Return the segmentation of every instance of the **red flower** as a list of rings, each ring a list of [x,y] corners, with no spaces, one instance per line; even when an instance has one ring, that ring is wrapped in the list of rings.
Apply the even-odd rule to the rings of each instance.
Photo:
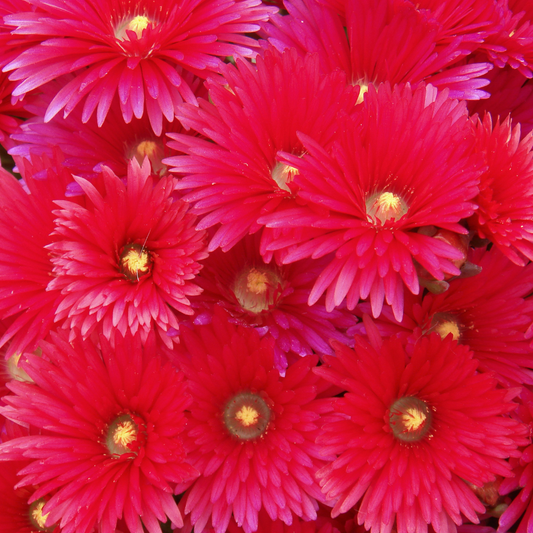
[[[321,273],[310,295],[309,303],[313,304],[326,291],[326,309],[331,310],[346,300],[349,309],[353,309],[360,299],[370,298],[374,318],[379,316],[385,299],[390,304],[397,319],[402,317],[404,286],[416,295],[419,290],[415,261],[437,279],[461,273],[452,261],[464,259],[463,254],[439,237],[437,228],[464,234],[467,230],[458,222],[474,213],[474,198],[481,169],[481,157],[471,153],[473,136],[464,104],[450,99],[430,86],[412,90],[408,85],[392,88],[385,84],[377,92],[371,87],[358,114],[346,119],[329,150],[307,136],[301,136],[308,154],[302,158],[283,153],[283,161],[299,170],[293,179],[300,188],[298,196],[309,205],[262,216],[258,221],[269,227],[283,230],[282,235],[265,244],[267,250],[285,249],[284,264],[310,256],[316,259],[335,251],[335,257]]]
[[[479,195],[474,199],[479,207],[469,222],[482,238],[488,238],[514,263],[522,265],[533,258],[533,189],[531,185],[533,178],[533,133],[521,140],[520,124],[512,128],[510,116],[500,123],[498,119],[493,127],[491,116],[487,114],[482,121],[477,119],[477,150],[485,155],[489,168],[481,175]]]
[[[206,257],[203,232],[194,230],[196,217],[187,212],[188,205],[171,197],[174,186],[174,178],[167,176],[158,181],[150,173],[150,165],[146,159],[141,168],[135,159],[129,165],[126,186],[110,169],[103,168],[101,190],[82,178],[75,178],[87,197],[86,207],[67,201],[56,202],[62,208],[56,211],[55,230],[56,239],[48,248],[52,256],[54,277],[47,288],[61,291],[63,298],[55,313],[55,319],[71,330],[71,339],[77,329],[86,338],[101,321],[105,337],[112,340],[118,330],[123,336],[128,330],[135,334],[138,330],[144,339],[154,327],[168,346],[172,342],[167,332],[178,330],[179,322],[174,312],[193,314],[188,297],[201,291],[192,281],[201,267],[198,261]]]
[[[398,533],[427,531],[429,523],[438,531],[461,524],[464,518],[477,524],[484,507],[466,482],[481,486],[499,476],[512,477],[511,468],[504,458],[520,456],[516,446],[527,444],[527,427],[506,416],[517,407],[511,401],[519,389],[499,390],[493,376],[475,371],[478,364],[467,347],[459,345],[449,337],[443,340],[436,334],[422,338],[409,358],[401,341],[397,337],[382,341],[373,324],[367,324],[371,344],[357,336],[354,350],[336,344],[336,357],[326,356],[327,365],[316,369],[317,373],[348,392],[334,403],[335,411],[346,415],[344,420],[326,424],[318,441],[324,454],[338,454],[338,458],[318,472],[317,476],[327,497],[338,500],[333,510],[333,517],[358,505],[358,522],[374,533],[391,529],[395,522]]]
[[[182,375],[168,364],[161,364],[153,334],[143,348],[139,337],[117,337],[114,350],[104,337],[100,337],[101,349],[92,343],[78,339],[71,343],[63,336],[54,335],[52,343],[42,342],[43,356],[24,354],[22,366],[36,383],[11,382],[9,386],[13,394],[4,398],[8,406],[1,409],[2,413],[11,420],[41,428],[42,434],[14,438],[0,445],[0,461],[29,460],[29,464],[18,473],[22,478],[17,487],[38,486],[29,503],[45,498],[46,502],[41,511],[46,518],[45,526],[60,525],[62,533],[92,533],[97,524],[101,533],[114,533],[118,519],[123,517],[131,533],[143,531],[141,521],[152,532],[160,531],[159,521],[166,522],[168,517],[177,526],[182,526],[182,517],[172,496],[175,485],[195,478],[197,474],[184,460],[185,454],[181,438],[186,425],[184,412],[190,403],[190,396],[186,394]]]
[[[60,0],[33,0],[32,5],[37,7],[37,12],[20,12],[5,17],[5,23],[13,28],[13,35],[22,35],[29,40],[27,49],[7,65],[12,80],[21,80],[13,95],[23,95],[64,74],[75,73],[75,78],[64,86],[49,105],[46,121],[63,109],[66,115],[84,99],[83,121],[87,121],[96,109],[99,126],[103,123],[113,99],[118,96],[125,122],[129,122],[133,116],[140,118],[146,109],[155,134],[160,136],[163,116],[169,121],[173,121],[177,105],[183,101],[195,102],[195,97],[183,71],[191,71],[203,77],[218,70],[221,62],[218,58],[238,54],[250,56],[257,42],[242,34],[254,32],[275,8],[263,6],[259,0],[224,0],[218,3],[208,0],[185,0],[177,4],[171,0],[71,0],[66,4]],[[42,41],[34,45],[35,36]]]
[[[217,533],[224,533],[233,514],[236,523],[248,533],[258,530],[259,511],[263,508],[272,520],[279,519],[290,526],[294,515],[305,520],[316,520],[317,500],[324,499],[313,475],[326,458],[320,458],[315,441],[323,421],[322,415],[329,410],[329,401],[315,397],[327,387],[312,371],[318,360],[315,355],[302,358],[288,368],[283,379],[274,367],[274,352],[271,340],[259,338],[258,331],[229,324],[227,314],[219,308],[210,325],[183,330],[177,361],[188,379],[189,389],[193,397],[187,433],[188,460],[202,475],[187,491],[180,504],[188,514],[196,532],[201,533],[210,522]]]

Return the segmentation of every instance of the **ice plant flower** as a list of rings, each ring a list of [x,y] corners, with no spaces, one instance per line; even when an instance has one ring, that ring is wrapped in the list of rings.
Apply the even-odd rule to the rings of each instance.
[[[477,135],[477,150],[485,155],[488,165],[486,172],[481,175],[479,195],[474,200],[479,206],[469,223],[471,228],[476,230],[480,237],[489,239],[512,261],[521,266],[533,259],[533,189],[531,185],[533,178],[533,133],[521,139],[520,125],[512,126],[510,116],[501,122],[497,119],[494,125],[490,114],[486,114],[483,120],[478,119],[476,123]]]
[[[313,474],[328,458],[320,458],[315,442],[330,402],[325,399],[317,399],[317,395],[327,387],[312,371],[318,360],[316,355],[307,356],[288,367],[284,379],[274,367],[274,352],[271,339],[261,339],[256,330],[231,324],[225,311],[218,308],[211,324],[190,329],[183,328],[182,343],[175,348],[176,361],[186,375],[193,400],[190,410],[186,440],[188,460],[202,474],[186,492],[180,503],[197,533],[201,533],[210,524],[217,533],[224,533],[232,516],[245,533],[257,531],[260,510],[264,509],[270,518],[291,525],[294,516],[307,520],[315,520],[317,516],[317,500],[324,500]]]
[[[226,309],[236,323],[255,328],[264,336],[274,339],[275,365],[283,373],[290,359],[315,353],[320,354],[333,353],[329,343],[331,338],[347,344],[352,341],[345,331],[357,322],[350,311],[337,309],[327,313],[322,300],[310,307],[306,304],[314,282],[324,265],[324,260],[305,260],[288,265],[278,265],[274,262],[265,263],[259,252],[260,233],[246,237],[226,253],[216,249],[204,262],[202,270],[195,281],[204,291],[192,302],[199,316],[195,319],[204,321],[213,314],[213,306],[218,305]]]
[[[46,247],[56,239],[51,234],[54,228],[54,201],[65,198],[67,184],[73,179],[71,174],[61,166],[62,156],[56,149],[53,159],[34,157],[30,160],[20,161],[19,169],[24,179],[19,181],[5,170],[0,169],[0,250],[0,317],[7,328],[0,339],[0,346],[7,346],[5,353],[6,359],[15,354],[19,355],[25,350],[35,350],[38,342],[54,329],[54,317],[61,298],[59,290],[47,290],[52,274],[53,267]]]
[[[140,118],[146,110],[155,134],[160,136],[163,116],[169,121],[173,120],[177,105],[183,101],[195,102],[195,97],[183,71],[189,71],[204,77],[219,70],[220,58],[238,53],[250,57],[257,43],[245,34],[259,30],[259,24],[277,9],[262,4],[259,0],[226,0],[216,3],[211,0],[186,0],[177,4],[171,0],[72,0],[66,4],[60,0],[32,0],[31,5],[37,8],[36,12],[20,12],[6,16],[4,22],[15,36],[26,36],[30,41],[27,48],[5,68],[13,72],[10,77],[20,82],[13,95],[23,95],[64,74],[74,73],[75,77],[60,90],[49,106],[45,119],[50,119],[63,109],[66,115],[84,99],[83,118],[86,122],[96,109],[98,124],[102,125],[113,99],[118,97],[125,122],[129,122],[133,116]],[[40,37],[40,42],[34,43],[35,36]]]
[[[139,119],[134,117],[128,124],[124,123],[119,103],[115,100],[110,107],[105,127],[98,127],[96,117],[92,116],[86,123],[82,125],[82,110],[77,107],[66,117],[56,116],[48,122],[44,121],[45,110],[62,85],[61,80],[51,82],[42,88],[42,94],[33,98],[31,105],[26,105],[25,109],[35,115],[23,123],[11,137],[14,146],[9,149],[9,155],[28,158],[32,155],[50,154],[57,145],[65,156],[64,164],[73,174],[93,180],[101,170],[102,166],[107,166],[120,177],[126,176],[128,162],[134,156],[141,165],[145,157],[149,157],[153,174],[164,175],[168,169],[162,162],[163,158],[173,153],[166,146],[166,132],[179,132],[183,129],[178,121],[169,122],[164,118],[162,122],[162,132],[159,136],[154,133],[146,115]],[[73,185],[74,190],[81,194],[81,190]]]
[[[345,72],[350,83],[360,86],[363,95],[369,85],[377,86],[381,83],[411,83],[415,88],[420,82],[430,83],[440,89],[448,88],[451,97],[476,100],[490,96],[482,88],[489,82],[482,78],[493,66],[487,61],[465,64],[464,59],[472,51],[472,44],[461,35],[447,39],[445,27],[430,15],[421,3],[395,0],[353,1],[348,2],[304,0],[286,0],[285,5],[289,15],[275,14],[264,27],[270,42],[279,49],[293,48],[303,54],[311,52],[318,55],[322,71],[326,73],[339,69]],[[440,2],[438,12],[445,17],[449,3]],[[474,19],[476,9],[471,9]]]
[[[318,277],[308,301],[313,305],[325,291],[326,309],[330,310],[346,301],[348,309],[353,309],[360,299],[370,298],[373,316],[379,316],[385,299],[390,304],[398,321],[402,317],[404,287],[416,295],[420,290],[414,261],[438,280],[461,273],[453,261],[464,259],[464,254],[438,237],[438,228],[460,234],[468,233],[459,222],[474,213],[473,200],[482,168],[480,156],[472,153],[473,135],[464,103],[448,98],[445,92],[438,93],[431,85],[414,90],[408,85],[392,88],[386,83],[377,90],[370,88],[357,114],[346,118],[330,150],[306,136],[301,136],[308,154],[303,157],[283,153],[281,160],[299,170],[293,179],[299,188],[298,197],[308,204],[260,217],[258,221],[272,228],[280,228],[284,233],[265,245],[268,250],[288,250],[282,261],[288,263],[308,257],[317,258],[335,252],[335,256]]]
[[[524,385],[533,385],[533,362],[528,332],[533,320],[533,301],[530,296],[533,289],[533,263],[523,267],[513,264],[498,248],[473,250],[469,257],[472,262],[481,267],[481,273],[473,277],[453,280],[446,292],[436,295],[429,293],[421,297],[414,297],[406,301],[404,317],[400,325],[395,321],[390,309],[386,309],[376,322],[380,330],[406,335],[413,344],[424,334],[437,333],[443,338],[451,334],[454,340],[469,347],[478,361],[480,371],[493,373],[497,380],[505,386]]]
[[[172,198],[174,178],[168,175],[159,180],[152,176],[148,159],[141,166],[134,158],[129,164],[126,184],[109,169],[103,168],[101,189],[81,177],[75,178],[87,198],[85,208],[67,199],[56,203],[61,207],[55,211],[55,242],[48,246],[55,276],[48,285],[48,290],[61,291],[63,298],[55,313],[55,320],[63,323],[63,327],[71,330],[71,339],[78,329],[85,338],[102,322],[105,337],[112,340],[116,333],[139,332],[144,339],[155,328],[163,340],[170,345],[172,341],[166,332],[179,329],[179,321],[174,311],[187,315],[192,314],[189,297],[201,291],[192,281],[201,267],[199,261],[206,257],[204,232],[195,230],[196,217],[188,212],[188,204]]]
[[[182,177],[177,186],[185,192],[184,199],[192,204],[192,211],[202,217],[199,228],[218,227],[208,246],[211,251],[219,247],[227,251],[247,234],[257,232],[262,226],[256,222],[260,214],[275,212],[281,204],[292,199],[297,189],[294,182],[294,169],[278,160],[278,152],[283,151],[299,156],[305,151],[297,135],[298,131],[311,135],[327,145],[337,131],[337,116],[353,111],[359,91],[347,86],[344,74],[339,72],[326,76],[319,75],[317,57],[300,58],[293,50],[281,53],[269,48],[262,57],[258,57],[255,67],[242,58],[237,60],[236,65],[225,65],[223,72],[227,86],[216,83],[209,84],[210,103],[201,99],[199,107],[183,104],[179,109],[178,117],[183,124],[203,135],[206,139],[197,138],[190,135],[170,133],[169,147],[187,154],[168,158],[163,161]]]
[[[331,513],[335,516],[357,506],[357,521],[373,533],[395,530],[399,533],[427,532],[430,524],[437,531],[452,531],[466,519],[473,523],[479,523],[478,513],[484,513],[484,508],[467,482],[480,487],[498,476],[511,477],[513,472],[505,457],[519,457],[518,447],[527,443],[527,426],[507,416],[517,407],[512,401],[520,389],[499,389],[493,375],[477,372],[477,363],[468,347],[459,345],[450,336],[444,339],[435,334],[420,339],[409,358],[402,340],[396,337],[383,341],[369,319],[367,326],[370,342],[357,336],[354,350],[336,343],[336,356],[325,356],[326,365],[315,369],[316,373],[347,391],[343,397],[334,400],[334,409],[347,418],[326,424],[318,441],[325,453],[339,456],[316,474],[327,497],[337,501]]]
[[[131,533],[143,531],[142,522],[150,532],[160,532],[160,523],[170,519],[177,527],[182,525],[182,517],[172,495],[175,485],[194,479],[198,473],[184,461],[185,454],[181,438],[185,425],[185,411],[190,403],[190,397],[186,392],[182,374],[159,357],[154,334],[142,347],[140,336],[117,336],[114,349],[102,335],[99,347],[89,340],[83,342],[79,337],[71,343],[62,332],[53,336],[53,343],[42,342],[43,357],[24,353],[23,367],[35,383],[12,382],[9,386],[13,394],[3,398],[8,405],[1,409],[3,415],[13,421],[41,429],[41,434],[33,434],[9,440],[0,445],[0,461],[25,460],[31,462],[18,473],[22,477],[16,487],[37,487],[28,503],[46,501],[41,511],[45,528],[60,525],[62,533],[92,533],[97,525],[101,533],[114,533],[118,519],[123,518]]]

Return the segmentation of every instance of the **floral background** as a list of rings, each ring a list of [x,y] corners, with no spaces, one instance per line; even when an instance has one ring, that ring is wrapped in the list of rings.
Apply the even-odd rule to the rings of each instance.
[[[521,0],[0,0],[0,142],[4,153],[0,173],[0,347],[3,357],[0,384],[0,533],[257,533],[527,533],[533,530],[533,90],[533,2]]]

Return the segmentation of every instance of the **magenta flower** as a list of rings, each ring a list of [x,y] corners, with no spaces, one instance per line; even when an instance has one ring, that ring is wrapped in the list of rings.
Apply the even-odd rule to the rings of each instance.
[[[337,454],[338,458],[317,473],[321,486],[328,498],[337,500],[332,512],[333,517],[357,506],[357,521],[373,533],[391,530],[394,524],[398,533],[429,531],[430,523],[436,531],[452,531],[466,519],[479,524],[478,513],[484,513],[484,507],[467,482],[480,487],[498,476],[512,477],[512,470],[505,458],[520,456],[517,447],[527,443],[528,427],[508,416],[517,406],[511,402],[520,389],[500,389],[492,375],[477,372],[477,362],[467,347],[459,345],[449,337],[443,340],[436,334],[420,339],[409,358],[403,342],[396,337],[382,341],[374,325],[367,323],[371,343],[356,337],[355,351],[336,343],[336,357],[326,356],[326,365],[315,370],[318,374],[347,391],[343,398],[334,400],[335,411],[345,415],[345,419],[326,424],[318,441],[324,454]]]
[[[128,330],[135,334],[138,330],[144,340],[154,327],[165,343],[170,346],[172,341],[167,332],[179,330],[179,321],[174,311],[188,315],[193,313],[188,297],[199,294],[200,290],[192,281],[202,266],[198,262],[206,257],[204,232],[195,230],[196,217],[187,212],[188,204],[172,198],[174,178],[167,176],[159,180],[150,174],[150,163],[146,160],[142,167],[133,159],[129,166],[126,184],[107,168],[103,169],[100,188],[80,177],[74,178],[86,195],[86,206],[82,207],[70,201],[56,202],[61,208],[55,212],[55,241],[48,246],[55,276],[48,285],[48,290],[61,291],[62,299],[54,318],[71,331],[71,339],[78,329],[85,338],[101,323],[105,337],[113,339],[117,331],[124,335]]]
[[[47,122],[43,121],[46,109],[57,92],[65,84],[59,81],[48,83],[42,90],[42,94],[33,98],[31,103],[24,108],[34,116],[22,123],[16,132],[11,136],[14,146],[9,151],[10,155],[28,158],[32,155],[51,154],[57,145],[65,156],[64,164],[73,174],[93,180],[105,165],[120,177],[126,176],[129,159],[135,157],[141,165],[145,156],[149,158],[153,174],[163,175],[167,173],[167,167],[162,162],[163,158],[174,153],[166,147],[166,132],[183,132],[181,124],[177,121],[169,122],[163,117],[161,134],[157,135],[153,132],[149,119],[145,113],[141,119],[133,118],[126,125],[122,118],[122,112],[118,101],[114,100],[109,109],[105,127],[99,127],[94,114],[83,125],[81,108],[77,107],[65,118],[57,116]],[[71,194],[76,192],[81,193],[81,189],[73,181]],[[72,75],[61,78],[73,79]],[[196,87],[191,81],[196,92],[200,92]]]
[[[288,368],[283,379],[274,367],[274,351],[271,339],[261,339],[254,329],[232,325],[224,311],[218,308],[211,324],[183,330],[181,344],[177,346],[176,361],[187,377],[193,400],[188,421],[187,439],[188,461],[202,474],[186,492],[180,504],[190,519],[196,533],[211,525],[217,533],[224,533],[233,514],[236,523],[248,533],[258,530],[260,509],[264,509],[272,521],[278,519],[290,526],[294,516],[313,521],[317,516],[317,502],[324,499],[313,475],[327,458],[320,458],[315,441],[328,409],[329,401],[316,396],[328,387],[311,371],[319,359],[314,355],[302,358]]]
[[[259,222],[282,231],[282,235],[265,244],[267,250],[285,250],[284,264],[311,256],[317,258],[336,252],[334,257],[320,275],[310,295],[309,303],[313,304],[326,292],[326,309],[330,310],[346,301],[348,309],[353,309],[360,299],[370,298],[373,316],[378,317],[385,300],[390,304],[397,319],[402,318],[404,286],[415,295],[420,290],[415,262],[425,268],[433,278],[440,280],[461,273],[453,261],[464,259],[464,254],[439,237],[438,228],[460,234],[467,233],[459,221],[473,214],[475,206],[472,201],[476,194],[482,159],[472,152],[473,132],[469,124],[465,106],[428,86],[412,90],[408,85],[392,88],[384,83],[377,92],[371,87],[358,114],[346,119],[329,151],[307,136],[301,136],[308,154],[302,158],[287,153],[282,159],[299,171],[293,179],[300,188],[298,195],[307,205],[260,217]]]
[[[169,147],[187,154],[168,158],[163,161],[182,177],[177,187],[185,192],[184,199],[192,204],[192,211],[202,217],[199,223],[200,229],[219,225],[209,245],[210,251],[220,247],[226,252],[243,237],[260,229],[257,219],[262,214],[276,211],[280,205],[291,201],[296,191],[293,175],[294,170],[279,161],[278,155],[281,150],[299,155],[305,150],[297,136],[298,130],[329,144],[337,129],[337,118],[340,114],[352,112],[357,99],[358,90],[347,86],[344,74],[339,72],[323,77],[318,71],[316,57],[302,58],[290,51],[283,53],[270,49],[261,57],[257,57],[256,68],[239,58],[235,66],[229,65],[222,70],[228,86],[217,83],[209,83],[209,96],[213,103],[201,100],[199,108],[185,104],[180,107],[178,117],[183,124],[194,129],[208,139],[170,133]]]
[[[480,41],[479,35],[468,38],[459,30],[463,22],[474,35],[480,27],[495,23],[493,16],[488,23],[485,16],[494,10],[470,6],[466,20],[444,20],[452,26],[443,25],[443,20],[437,20],[422,4],[431,2],[418,2],[386,0],[340,2],[335,0],[317,2],[313,0],[286,0],[285,5],[289,15],[274,14],[264,28],[270,42],[279,49],[293,48],[304,54],[310,52],[318,55],[322,71],[327,73],[340,69],[346,72],[349,82],[360,86],[363,94],[369,85],[410,83],[415,87],[422,82],[429,83],[440,89],[449,88],[450,97],[475,100],[490,96],[482,88],[489,82],[481,77],[493,67],[486,61],[465,65],[465,59],[472,50],[472,39]],[[451,1],[438,4],[438,15],[445,18],[449,14]],[[453,29],[459,31],[459,35],[453,35]]]
[[[474,200],[479,207],[469,222],[471,227],[477,231],[480,237],[489,239],[512,261],[521,266],[533,259],[533,189],[531,185],[533,178],[533,133],[521,139],[520,125],[512,126],[509,116],[501,123],[498,119],[493,126],[491,115],[487,114],[482,121],[477,120],[477,150],[485,155],[488,166],[487,170],[481,175],[479,195]]]
[[[204,291],[192,302],[199,316],[195,321],[204,322],[213,315],[215,304],[225,308],[235,323],[256,328],[261,334],[274,340],[275,366],[284,373],[289,361],[295,357],[315,354],[333,354],[329,341],[334,339],[349,345],[352,340],[345,330],[356,323],[353,314],[345,310],[326,311],[322,301],[308,307],[307,301],[314,282],[324,265],[324,261],[305,260],[288,265],[266,264],[259,253],[260,234],[246,237],[226,253],[216,249],[206,260],[196,282]]]
[[[153,334],[142,348],[139,336],[117,337],[114,350],[102,336],[101,349],[89,341],[68,342],[65,336],[54,335],[53,343],[42,342],[43,355],[24,354],[22,366],[36,383],[12,382],[9,386],[14,394],[3,398],[8,405],[0,411],[11,420],[41,428],[41,433],[12,439],[0,445],[0,461],[26,460],[31,462],[19,472],[21,480],[16,487],[38,487],[30,499],[30,504],[43,498],[46,503],[41,509],[45,527],[60,525],[62,533],[92,533],[97,525],[102,533],[114,533],[118,520],[123,517],[131,533],[144,531],[141,522],[152,532],[161,532],[159,521],[166,522],[168,518],[177,526],[184,524],[173,496],[174,486],[195,479],[197,472],[184,461],[185,455],[181,437],[185,428],[185,411],[190,403],[190,396],[186,393],[182,374],[168,364],[162,364],[158,354]]]
[[[63,109],[66,115],[84,99],[83,120],[87,121],[96,109],[99,126],[103,123],[114,98],[118,97],[125,122],[129,122],[133,116],[140,118],[146,110],[155,134],[160,136],[163,116],[169,121],[173,121],[177,105],[183,101],[195,102],[195,97],[186,79],[185,70],[204,77],[217,71],[221,62],[219,58],[239,54],[250,57],[256,42],[245,34],[259,30],[259,24],[277,9],[263,5],[259,0],[226,0],[216,3],[211,0],[185,0],[178,5],[170,0],[157,1],[153,0],[73,0],[66,3],[60,0],[32,0],[37,12],[20,12],[5,17],[5,24],[11,26],[15,36],[24,36],[30,41],[26,50],[8,64],[7,70],[12,71],[11,79],[21,81],[13,94],[17,96],[25,94],[64,74],[74,73],[75,77],[60,90],[49,106],[45,119],[49,120]],[[35,35],[42,41],[34,44]]]
[[[0,339],[0,347],[9,344],[5,352],[6,357],[35,349],[39,340],[45,338],[49,331],[54,329],[54,315],[61,299],[60,290],[51,290],[47,287],[52,278],[53,267],[46,246],[57,240],[52,234],[54,227],[54,201],[65,198],[66,185],[73,179],[71,174],[61,166],[62,156],[56,149],[54,159],[34,157],[30,160],[19,161],[19,169],[25,180],[19,181],[1,168],[0,173],[0,247],[3,251],[0,255],[0,317],[7,328]]]

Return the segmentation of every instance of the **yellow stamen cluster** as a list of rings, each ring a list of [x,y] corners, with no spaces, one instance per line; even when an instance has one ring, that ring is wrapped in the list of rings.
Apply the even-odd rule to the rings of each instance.
[[[262,436],[267,429],[270,420],[271,412],[265,400],[260,395],[248,391],[244,391],[237,394],[227,402],[223,412],[223,422],[229,433],[234,437],[243,441],[254,440]]]
[[[423,439],[429,432],[431,428],[432,413],[425,401],[413,396],[399,398],[393,403],[389,410],[388,422],[394,436],[401,441],[408,443],[414,443]]]
[[[151,254],[143,246],[136,243],[132,243],[125,246],[124,247],[120,257],[120,270],[129,281],[139,281],[140,278],[150,273],[153,261],[152,262]]]
[[[398,221],[407,213],[408,207],[401,197],[391,192],[386,191],[374,194],[369,197],[366,202],[367,221],[377,224],[378,222],[382,225],[391,220]]]
[[[129,40],[128,31],[134,32],[139,40],[142,36],[143,32],[148,26],[152,22],[147,16],[143,15],[137,15],[130,19],[125,21],[121,24],[115,29],[115,37],[119,40],[123,41],[125,40]]]

